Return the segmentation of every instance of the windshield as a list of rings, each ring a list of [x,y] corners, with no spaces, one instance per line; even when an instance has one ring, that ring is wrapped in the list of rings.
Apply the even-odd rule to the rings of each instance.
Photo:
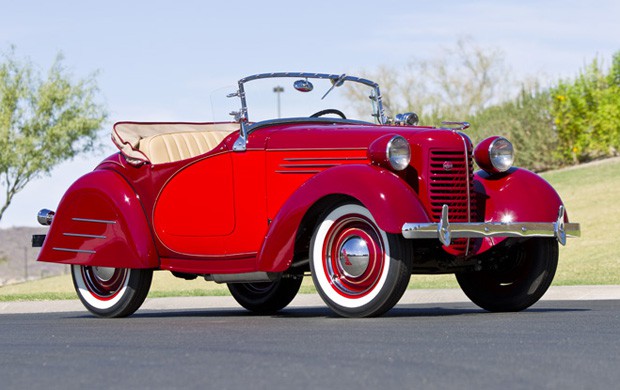
[[[222,121],[238,120],[244,118],[251,123],[283,118],[331,117],[358,120],[373,123],[383,123],[379,87],[371,81],[344,75],[297,73],[275,73],[250,76],[242,79],[237,87],[230,87],[216,90],[212,99],[215,120]]]

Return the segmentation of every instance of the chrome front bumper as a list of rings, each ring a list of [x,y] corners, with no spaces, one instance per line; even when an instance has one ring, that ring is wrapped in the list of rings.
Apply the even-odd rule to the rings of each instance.
[[[446,246],[450,245],[452,239],[461,238],[502,237],[555,237],[561,245],[565,245],[567,237],[580,237],[580,223],[564,223],[565,210],[563,206],[559,207],[557,222],[527,222],[521,223],[517,222],[501,223],[482,222],[466,223],[450,223],[448,219],[448,206],[443,204],[441,220],[437,223],[405,223],[402,228],[402,233],[405,238],[412,239],[427,239],[437,238]]]

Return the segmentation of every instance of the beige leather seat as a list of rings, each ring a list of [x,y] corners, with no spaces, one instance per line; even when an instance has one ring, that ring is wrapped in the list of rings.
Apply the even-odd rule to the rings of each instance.
[[[146,155],[153,164],[158,164],[182,160],[197,156],[205,153],[211,150],[221,143],[232,131],[203,131],[199,132],[193,131],[154,135],[140,140],[139,146],[139,150]]]

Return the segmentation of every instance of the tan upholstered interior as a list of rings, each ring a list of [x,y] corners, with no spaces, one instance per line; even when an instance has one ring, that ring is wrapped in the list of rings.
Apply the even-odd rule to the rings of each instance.
[[[182,160],[197,156],[205,153],[213,149],[225,139],[232,131],[189,131],[187,132],[182,132],[154,135],[140,140],[138,149],[154,164],[158,164]]]
[[[229,135],[240,130],[238,122],[205,122],[201,123],[191,122],[118,122],[113,126],[112,140],[129,163],[138,166],[144,163],[158,164],[176,161],[193,157],[206,153],[213,149]]]

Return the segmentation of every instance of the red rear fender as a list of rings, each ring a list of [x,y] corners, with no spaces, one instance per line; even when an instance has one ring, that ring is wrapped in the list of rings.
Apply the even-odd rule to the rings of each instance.
[[[76,181],[68,190],[61,201],[38,259],[40,261],[60,263],[123,268],[155,268],[159,266],[159,259],[154,246],[151,233],[140,201],[133,189],[119,174],[108,170],[98,170],[87,174]]]
[[[260,271],[281,272],[289,267],[293,259],[295,240],[301,222],[313,205],[319,204],[325,207],[330,207],[322,202],[326,199],[341,199],[345,197],[355,199],[368,208],[380,227],[390,233],[400,234],[404,223],[410,221],[429,222],[429,219],[415,192],[401,179],[390,171],[369,165],[343,165],[325,171],[315,176],[302,185],[283,205],[270,226],[258,258],[258,267]],[[314,230],[314,225],[306,228]]]

